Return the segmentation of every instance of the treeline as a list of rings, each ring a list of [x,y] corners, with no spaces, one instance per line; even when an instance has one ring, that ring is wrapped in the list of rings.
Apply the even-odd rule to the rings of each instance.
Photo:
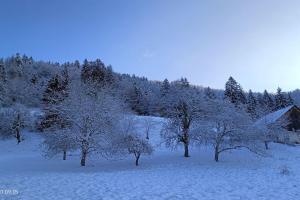
[[[63,63],[63,64],[40,61],[36,61],[31,57],[24,55],[17,54],[13,56],[5,59],[0,59],[0,102],[2,106],[10,106],[16,104],[21,104],[30,107],[37,107],[41,108],[43,103],[43,97],[47,91],[47,87],[54,81],[59,81],[60,77],[68,70],[73,74],[79,74],[84,83],[88,82],[87,78],[91,77],[91,81],[95,83],[97,88],[109,87],[111,92],[123,99],[130,108],[140,115],[149,115],[164,116],[166,107],[173,98],[172,94],[176,90],[182,87],[188,88],[195,93],[204,93],[215,96],[217,98],[224,98],[223,91],[191,85],[186,78],[182,78],[176,81],[170,82],[166,79],[162,81],[150,81],[144,77],[138,77],[134,75],[122,74],[114,72],[111,65],[106,66],[100,59],[93,61],[84,60],[82,64],[78,61]],[[300,104],[300,91],[296,90],[292,92],[286,93],[282,92],[280,88],[278,88],[277,94],[270,94],[266,91],[263,93],[253,93],[252,91],[244,92],[237,82],[231,76],[229,80],[226,84],[225,96],[229,92],[236,91],[238,96],[232,97],[232,103],[239,101],[244,104],[250,104],[248,109],[254,116],[258,116],[294,103]]]

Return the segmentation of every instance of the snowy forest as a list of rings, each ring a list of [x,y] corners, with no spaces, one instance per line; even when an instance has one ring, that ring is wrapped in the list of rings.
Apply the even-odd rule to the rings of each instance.
[[[274,95],[266,90],[262,93],[251,91],[244,91],[241,85],[231,76],[225,84],[224,90],[194,85],[184,78],[173,81],[167,79],[160,81],[151,81],[144,77],[114,72],[112,66],[106,65],[99,59],[92,61],[58,63],[39,61],[25,55],[16,54],[10,57],[0,59],[0,103],[1,107],[0,118],[0,133],[2,139],[15,138],[18,145],[22,145],[22,141],[27,139],[22,136],[24,130],[33,131],[45,138],[41,145],[41,153],[46,157],[61,155],[63,160],[67,159],[68,152],[80,151],[80,165],[85,167],[88,156],[96,155],[107,158],[128,155],[132,155],[137,166],[141,156],[151,154],[156,148],[149,143],[149,131],[156,123],[152,120],[139,120],[136,116],[147,116],[160,117],[165,118],[160,134],[165,146],[171,149],[178,147],[182,148],[184,157],[190,157],[189,147],[193,146],[210,145],[214,150],[214,160],[219,162],[219,155],[225,151],[236,149],[245,148],[257,154],[264,154],[266,141],[271,141],[270,134],[263,134],[252,124],[259,118],[271,112],[293,105],[300,105],[300,90],[290,91],[282,91],[279,87]],[[276,132],[284,131],[277,127]]]

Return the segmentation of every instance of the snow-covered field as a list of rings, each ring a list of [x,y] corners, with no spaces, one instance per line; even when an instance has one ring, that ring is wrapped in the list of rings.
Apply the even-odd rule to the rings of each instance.
[[[159,146],[159,126],[149,134],[153,144],[157,146],[153,155],[141,157],[140,166],[135,167],[133,157],[111,160],[93,157],[88,159],[86,167],[79,167],[79,155],[75,153],[68,155],[68,160],[64,161],[59,157],[49,159],[43,158],[39,145],[42,139],[35,133],[26,133],[24,142],[17,145],[15,140],[1,141],[0,162],[0,190],[10,189],[18,191],[18,195],[10,195],[0,194],[0,199],[48,200],[68,200],[87,199],[91,200],[112,199],[120,200],[125,199],[152,199],[206,199],[234,200],[238,199],[245,200],[249,199],[258,200],[262,199],[269,200],[295,200],[300,198],[300,147],[294,147],[276,144],[271,144],[270,157],[259,157],[246,151],[236,151],[222,154],[219,163],[213,162],[213,154],[210,148],[198,148],[194,147],[191,151],[191,158],[183,158],[181,149],[171,151],[163,146]]]

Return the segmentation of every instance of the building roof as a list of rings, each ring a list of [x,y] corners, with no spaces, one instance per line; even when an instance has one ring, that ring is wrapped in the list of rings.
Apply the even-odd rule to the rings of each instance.
[[[259,119],[255,122],[255,126],[259,126],[258,127],[262,126],[266,126],[276,122],[278,120],[294,107],[297,107],[294,105],[292,105],[284,108],[271,113]]]

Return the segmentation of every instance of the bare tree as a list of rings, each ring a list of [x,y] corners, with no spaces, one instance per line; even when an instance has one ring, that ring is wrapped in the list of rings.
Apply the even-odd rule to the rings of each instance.
[[[169,110],[168,113],[169,118],[164,125],[161,134],[166,143],[167,147],[175,147],[181,143],[184,145],[184,157],[190,157],[189,151],[190,139],[190,131],[197,123],[197,122],[201,117],[202,111],[201,109],[203,105],[201,96],[196,96],[194,93],[186,91],[187,92],[182,92],[177,100],[174,100],[174,103]]]
[[[78,146],[75,139],[73,134],[72,133],[71,129],[67,128],[63,128],[65,129],[59,129],[52,131],[44,133],[43,132],[44,140],[41,146],[44,148],[45,156],[49,157],[53,157],[55,155],[63,153],[63,160],[67,160],[67,152],[70,151],[75,150],[79,147]]]
[[[223,101],[212,101],[208,104],[207,108],[209,112],[206,119],[201,121],[199,126],[198,137],[198,141],[204,142],[212,145],[214,149],[214,158],[217,163],[219,160],[219,155],[223,152],[241,148],[245,148],[249,150],[258,154],[262,154],[263,152],[260,146],[261,138],[258,131],[254,126],[249,116],[243,109],[244,108],[239,108],[228,102],[225,100]]]
[[[138,166],[140,157],[142,154],[146,154],[150,155],[153,151],[153,149],[151,145],[150,145],[148,141],[142,138],[137,135],[127,135],[124,139],[125,145],[128,150],[129,155],[130,154],[133,154],[135,157],[135,165]]]
[[[138,132],[144,127],[140,127],[140,125],[144,126],[145,125],[149,125],[150,120],[145,124],[143,123],[141,124],[139,119],[137,118],[133,115],[124,115],[122,120],[121,121],[119,129],[120,133],[121,133],[115,146],[118,146],[119,148],[118,150],[126,154],[133,154],[135,157],[135,163],[137,167],[139,164],[139,160],[142,154],[146,154],[150,155],[153,151],[153,148],[147,139],[144,138],[144,133]],[[150,127],[145,127],[147,128],[145,129],[150,131]],[[144,120],[143,118],[143,122],[145,122]],[[124,150],[126,151],[121,151]]]
[[[15,137],[17,141],[17,145],[18,144],[22,141],[22,136],[21,132],[26,125],[27,125],[28,117],[25,107],[19,104],[16,104],[16,105],[10,108],[2,108],[0,114],[0,131],[3,138]]]
[[[292,133],[287,130],[290,124],[290,121],[288,117],[283,116],[280,118],[280,116],[276,114],[272,115],[272,114],[263,117],[254,123],[255,128],[257,128],[262,136],[263,137],[263,141],[265,145],[265,150],[269,149],[269,143],[272,142],[278,142],[282,143],[289,144],[291,143],[290,138],[290,134]],[[281,119],[277,119],[277,118],[279,118]]]
[[[149,140],[150,131],[157,125],[156,121],[155,121],[150,117],[144,117],[142,120],[142,125],[145,131],[146,139]]]

